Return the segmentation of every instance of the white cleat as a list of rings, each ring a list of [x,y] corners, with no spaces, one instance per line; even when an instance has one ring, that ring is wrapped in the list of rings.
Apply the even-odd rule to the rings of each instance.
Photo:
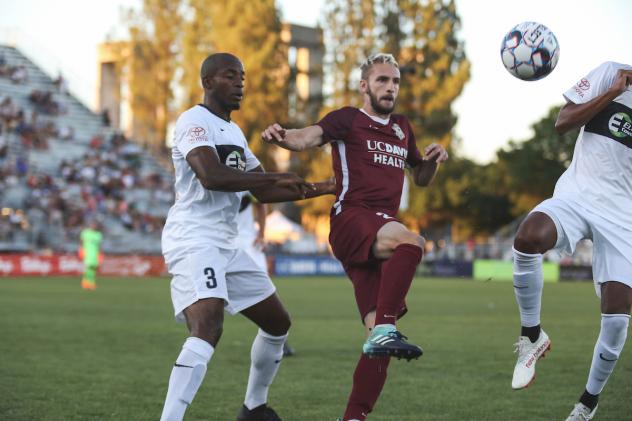
[[[514,352],[518,353],[518,359],[514,370],[512,382],[512,389],[517,390],[528,387],[535,377],[535,369],[536,363],[539,359],[544,357],[546,352],[551,349],[551,342],[547,334],[541,329],[539,338],[535,343],[531,343],[530,339],[524,336],[520,336],[518,342],[515,344],[516,348]]]
[[[571,413],[565,421],[588,421],[592,420],[596,412],[598,405],[591,411],[589,407],[580,402],[575,405]]]

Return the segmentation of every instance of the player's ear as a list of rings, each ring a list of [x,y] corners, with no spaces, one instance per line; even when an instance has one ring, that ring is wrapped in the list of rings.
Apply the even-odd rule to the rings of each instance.
[[[210,76],[206,75],[207,76],[202,77],[201,82],[202,80],[202,85],[204,89],[212,89],[212,79]]]
[[[368,90],[368,81],[361,79],[360,82],[360,89],[361,93],[366,94]]]

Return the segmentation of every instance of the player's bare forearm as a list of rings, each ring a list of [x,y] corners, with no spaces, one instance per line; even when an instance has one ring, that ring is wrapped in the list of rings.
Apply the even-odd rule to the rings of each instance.
[[[261,135],[264,142],[276,145],[285,149],[298,152],[318,146],[323,143],[323,129],[319,126],[315,125],[300,129],[283,129],[280,125],[275,123],[264,130]]]
[[[427,186],[432,182],[440,164],[448,159],[448,153],[444,147],[437,143],[433,143],[424,148],[423,161],[413,168],[413,179],[416,185],[421,186]]]
[[[200,147],[193,150],[187,155],[186,159],[204,188],[209,190],[229,192],[245,191],[272,185],[281,185],[294,187],[307,186],[305,182],[295,174],[291,173],[264,173],[263,170],[246,172],[232,168],[221,163],[215,149],[208,147]]]
[[[577,104],[570,102],[566,103],[561,109],[555,124],[555,129],[559,134],[563,134],[574,129],[580,128],[591,120],[596,115],[606,107],[617,95],[609,91],[584,104]]]
[[[263,203],[259,202],[254,202],[253,206],[254,212],[254,218],[257,223],[259,227],[259,235],[262,237],[264,230],[265,232],[265,227],[267,212],[267,205]]]
[[[247,191],[249,190],[272,185],[279,180],[278,173],[256,173],[240,171],[224,165],[223,168],[219,168],[214,171],[212,175],[207,178],[210,182],[207,181],[206,186],[203,182],[204,187],[210,190],[229,192]]]
[[[622,93],[632,84],[632,71],[628,70],[619,70],[615,80],[610,88],[603,94],[583,104],[577,104],[569,102],[562,107],[555,125],[555,129],[559,134],[563,134],[571,130],[579,128],[585,125],[611,102]]]
[[[424,187],[430,184],[434,178],[438,170],[440,164],[435,161],[424,161],[418,165],[413,168],[413,179],[416,185]]]
[[[307,192],[306,199],[317,197],[329,194],[335,194],[336,190],[335,183],[335,179],[332,178],[323,182],[312,183],[314,189]]]
[[[329,180],[324,182],[314,183],[310,183],[310,188],[302,190],[295,188],[273,186],[269,186],[253,190],[250,191],[257,199],[259,202],[266,203],[273,203],[295,201],[313,198],[324,195],[331,194],[335,194],[335,184]]]

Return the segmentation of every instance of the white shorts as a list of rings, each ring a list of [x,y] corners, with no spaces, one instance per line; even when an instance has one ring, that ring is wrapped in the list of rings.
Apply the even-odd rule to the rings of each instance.
[[[258,266],[267,272],[268,270],[268,261],[265,254],[262,249],[254,244],[255,240],[250,238],[251,237],[246,237],[245,240],[241,238],[237,238],[235,242],[238,248],[246,252],[255,262]]]
[[[183,311],[192,304],[202,299],[209,298],[222,298],[225,303],[225,310],[233,315],[258,303],[271,296],[276,290],[266,270],[260,267],[245,251],[238,249],[224,249],[212,247],[193,250],[185,250],[165,255],[168,271],[173,277],[171,283],[171,294],[176,320],[185,322]]]
[[[596,293],[600,296],[601,288],[599,284],[610,281],[616,281],[632,287],[632,230],[619,226],[600,216],[572,202],[557,198],[551,198],[544,201],[534,208],[532,212],[541,212],[547,214],[554,221],[557,231],[557,240],[554,250],[571,254],[575,251],[576,244],[583,239],[590,239],[593,243],[592,267]]]

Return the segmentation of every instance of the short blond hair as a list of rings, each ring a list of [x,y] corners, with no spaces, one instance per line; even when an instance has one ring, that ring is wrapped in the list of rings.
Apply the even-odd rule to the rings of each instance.
[[[369,74],[371,69],[373,65],[378,64],[384,63],[392,65],[399,69],[398,63],[392,54],[384,53],[377,53],[369,56],[364,63],[360,66],[362,80],[368,80]]]

